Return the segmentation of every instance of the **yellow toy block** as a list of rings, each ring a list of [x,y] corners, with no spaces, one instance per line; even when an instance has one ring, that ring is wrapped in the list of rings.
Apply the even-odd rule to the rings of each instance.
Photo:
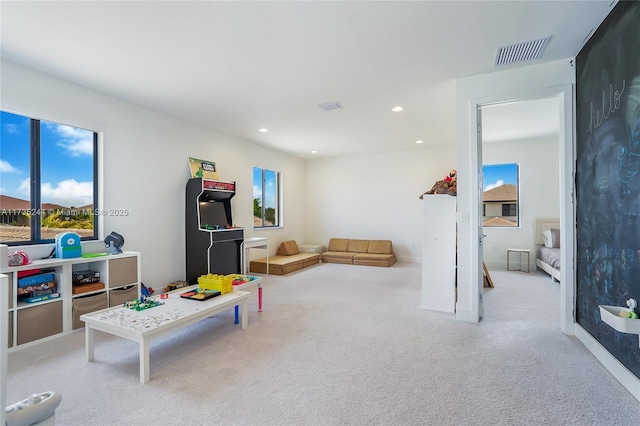
[[[206,274],[208,275],[203,275],[198,278],[198,288],[205,290],[217,290],[224,294],[232,291],[232,279],[228,278],[223,275],[213,274]]]

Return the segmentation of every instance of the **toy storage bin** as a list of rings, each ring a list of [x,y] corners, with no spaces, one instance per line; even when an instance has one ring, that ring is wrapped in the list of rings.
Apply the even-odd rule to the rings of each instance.
[[[127,257],[125,258],[113,259],[109,261],[108,272],[108,284],[110,288],[119,287],[137,283],[138,279],[138,272],[137,267],[138,257]]]
[[[84,327],[84,323],[79,317],[84,314],[107,308],[108,306],[107,295],[106,291],[102,293],[80,296],[73,299],[72,308],[72,316],[73,320],[72,325],[73,329]]]
[[[62,299],[54,302],[37,303],[36,306],[23,308],[17,310],[17,345],[19,345],[50,336],[63,332],[62,305]]]
[[[134,300],[139,297],[138,292],[138,287],[135,285],[131,285],[131,286],[115,289],[109,291],[109,299],[108,303],[109,307],[123,305],[125,302]]]

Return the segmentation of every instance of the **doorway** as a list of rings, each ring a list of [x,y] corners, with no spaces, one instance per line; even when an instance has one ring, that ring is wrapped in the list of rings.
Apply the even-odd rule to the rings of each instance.
[[[573,125],[573,90],[572,83],[575,73],[572,61],[558,61],[464,78],[457,81],[456,101],[458,106],[457,120],[458,208],[458,299],[456,305],[456,318],[461,321],[478,322],[482,316],[483,303],[482,244],[482,206],[480,202],[482,161],[482,148],[480,132],[480,108],[484,106],[528,99],[557,97],[560,128],[559,148],[560,188],[560,224],[574,224],[573,189],[574,130]],[[567,266],[562,268],[560,285],[561,299],[560,328],[563,333],[573,334],[574,274],[572,259],[575,236],[573,226],[561,226],[561,263]]]
[[[483,128],[482,110],[490,106],[507,105],[527,101],[540,100],[549,98],[557,101],[557,105],[553,107],[559,117],[558,147],[559,181],[559,197],[554,199],[559,200],[559,215],[561,226],[561,264],[569,266],[561,270],[561,295],[560,330],[567,334],[573,334],[573,316],[574,294],[573,265],[567,265],[566,259],[571,259],[574,237],[573,231],[566,230],[562,223],[573,223],[574,212],[572,199],[566,195],[572,193],[573,160],[574,154],[572,139],[573,130],[570,122],[571,110],[565,107],[569,102],[571,91],[567,89],[549,88],[518,96],[499,97],[491,100],[472,102],[475,113],[476,124],[478,131],[472,142],[477,148],[475,161],[477,173],[477,187],[481,189],[482,181],[481,172],[483,161]],[[478,261],[473,270],[473,275],[479,277],[476,282],[478,295],[478,314],[481,318],[484,311],[483,302],[482,271],[483,261],[483,247],[482,204],[481,191],[477,191],[473,200],[471,217],[478,217],[476,238],[480,241],[476,254]]]
[[[522,270],[535,271],[536,241],[536,218],[560,218],[560,125],[559,100],[557,96],[525,99],[481,105],[478,117],[480,130],[478,137],[482,147],[478,162],[482,165],[480,201],[481,207],[483,238],[482,251],[483,264],[490,270],[498,271],[507,269],[508,250],[529,251],[525,257],[521,255],[519,261],[529,264],[520,266]]]

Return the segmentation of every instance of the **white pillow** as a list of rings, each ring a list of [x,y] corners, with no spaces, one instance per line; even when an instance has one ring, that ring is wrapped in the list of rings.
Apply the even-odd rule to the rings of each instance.
[[[545,247],[552,248],[553,246],[553,240],[552,231],[550,230],[545,230],[543,233],[543,243]]]

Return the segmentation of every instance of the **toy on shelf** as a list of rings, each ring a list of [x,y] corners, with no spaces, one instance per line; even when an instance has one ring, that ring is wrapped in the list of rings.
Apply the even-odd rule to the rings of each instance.
[[[122,254],[122,247],[125,241],[123,236],[115,232],[111,232],[104,240],[105,246],[110,254]]]
[[[431,194],[445,194],[455,196],[457,195],[457,172],[455,169],[451,169],[447,175],[442,180],[436,181],[430,190],[422,194],[419,198],[422,199],[424,195]]]
[[[55,245],[54,249],[55,253],[55,257],[60,259],[65,258],[77,258],[82,256],[81,237],[76,233],[66,232],[64,233],[60,233],[55,236]]]
[[[8,257],[8,266],[18,266],[27,265],[31,263],[31,261],[29,257],[25,252],[20,251],[16,251],[14,252],[9,254]]]
[[[627,300],[626,304],[628,308],[629,309],[622,309],[619,313],[618,315],[623,318],[636,319],[638,319],[638,314],[634,311],[637,307],[637,302],[635,299],[631,298],[632,299]]]

